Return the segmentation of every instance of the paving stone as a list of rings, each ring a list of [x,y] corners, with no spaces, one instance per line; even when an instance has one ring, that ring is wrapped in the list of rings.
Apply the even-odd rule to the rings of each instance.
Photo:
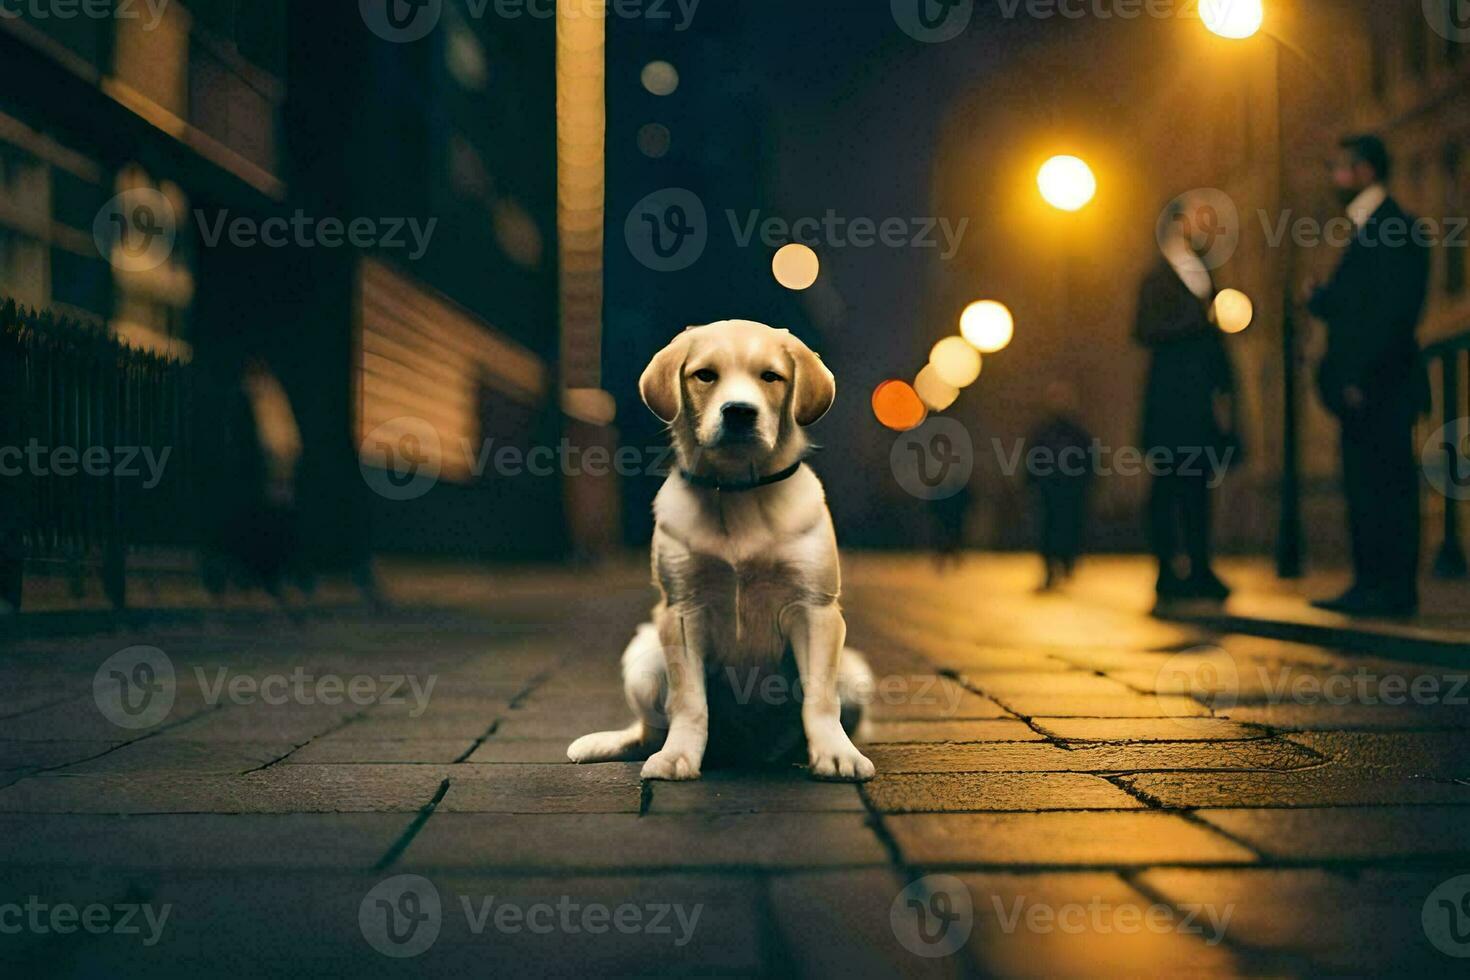
[[[931,674],[887,674],[876,677],[873,700],[867,705],[866,716],[875,721],[983,719],[1012,718],[1011,714],[994,701],[967,689],[949,678]]]
[[[411,817],[404,814],[353,813],[349,814],[178,814],[125,816],[90,814],[0,815],[0,864],[9,867],[65,867],[135,869],[317,868],[324,869],[369,868],[387,853],[408,827]]]
[[[1042,741],[1045,737],[1022,721],[1011,719],[977,719],[979,720],[870,722],[866,730],[865,742],[870,744],[897,743]]]
[[[1277,738],[1246,741],[1211,743],[1147,743],[1093,746],[1071,749],[1050,743],[944,743],[929,745],[873,745],[868,752],[879,773],[922,772],[1131,772],[1135,771],[1265,769],[1291,770],[1320,765],[1323,759],[1307,748]]]
[[[1134,693],[1126,685],[1088,671],[1071,670],[1063,672],[992,672],[965,677],[967,684],[990,697],[1002,700],[1011,696],[1102,697],[1126,696]]]
[[[51,768],[67,765],[111,750],[124,744],[126,740],[106,741],[0,741],[0,768]]]
[[[1250,863],[1255,860],[1253,853],[1224,836],[1173,814],[1148,811],[1094,811],[1086,812],[905,814],[884,817],[884,822],[909,865],[938,868],[971,866],[1122,867],[1165,863],[1178,864]]]
[[[900,944],[890,918],[893,904],[907,883],[887,868],[849,871],[799,872],[767,878],[772,919],[781,936],[782,948],[789,959],[780,964],[783,974],[812,977],[879,978],[904,977],[946,979],[962,976],[957,956],[922,958]]]
[[[1220,942],[1220,919],[1188,919],[1131,887],[1115,874],[1095,872],[1049,872],[1041,874],[962,874],[957,876],[970,894],[975,926],[965,949],[981,975],[1011,977],[1234,976],[1242,969],[1232,952]]]
[[[1256,739],[1269,734],[1260,728],[1218,718],[1185,717],[1161,719],[1032,718],[1030,722],[1056,739],[1092,742],[1221,741]]]
[[[1447,958],[1427,941],[1421,917],[1426,896],[1447,876],[1444,871],[1369,871],[1356,876],[1315,869],[1217,870],[1163,868],[1146,870],[1137,877],[1141,887],[1177,906],[1208,906],[1229,911],[1228,940],[1255,950],[1285,953],[1309,960],[1317,970],[1343,975],[1437,975],[1450,965]],[[1326,915],[1303,914],[1303,910],[1332,910]]]
[[[1414,733],[1314,732],[1289,735],[1290,741],[1304,745],[1325,756],[1356,768],[1441,779],[1470,779],[1470,732]]]
[[[498,717],[497,709],[492,706],[481,712],[450,715],[446,714],[426,715],[419,718],[396,717],[384,715],[363,717],[319,735],[328,740],[362,741],[429,740],[433,741],[464,740],[471,742],[484,735],[495,725]]]
[[[267,741],[234,742],[222,741],[194,741],[168,732],[158,736],[138,740],[91,759],[59,769],[59,775],[99,775],[115,773],[166,773],[236,774],[262,767],[291,753],[296,747],[294,743]]]
[[[301,743],[337,728],[362,710],[354,706],[311,706],[258,704],[244,705],[223,705],[217,709],[202,711],[187,722],[172,730],[193,741],[217,740],[239,742],[253,739]]]
[[[648,785],[651,796],[648,812],[653,814],[674,813],[740,813],[841,811],[864,812],[865,808],[855,784],[815,781],[802,770],[768,773],[742,773],[725,770],[703,774],[700,780],[684,782],[650,781]]]
[[[1470,805],[1470,784],[1404,778],[1376,777],[1365,771],[1335,766],[1289,772],[1146,773],[1119,777],[1125,786],[1162,806],[1174,808],[1219,807],[1306,807],[1367,804],[1430,803]]]
[[[1347,806],[1319,808],[1231,809],[1199,810],[1197,817],[1248,843],[1271,859],[1299,861],[1354,860],[1383,860],[1401,858],[1439,858],[1463,860],[1470,856],[1470,825],[1465,808],[1452,806]]]
[[[1008,695],[997,698],[1004,708],[1024,717],[1156,718],[1187,717],[1192,716],[1207,717],[1212,714],[1207,707],[1189,697],[1161,695],[1157,696],[1130,692],[1124,695],[1087,696],[1083,695]]]
[[[475,745],[474,739],[447,739],[369,740],[347,739],[315,740],[299,748],[283,761],[289,764],[338,764],[409,763],[448,764],[457,761]]]
[[[1441,706],[1329,705],[1272,704],[1268,705],[1245,705],[1222,708],[1218,713],[1233,720],[1266,726],[1274,729],[1307,731],[1328,730],[1447,730],[1470,728],[1470,712],[1462,707]]]
[[[881,775],[863,785],[863,793],[876,809],[886,812],[1023,811],[1143,808],[1140,801],[1101,777],[1077,773],[934,773]]]
[[[394,870],[457,868],[517,870],[529,872],[733,868],[814,868],[840,866],[886,866],[889,857],[862,814],[813,813],[796,820],[786,813],[638,816],[630,814],[537,814],[531,815],[434,813],[409,846]]]
[[[624,728],[634,718],[626,703],[619,698],[602,702],[587,701],[577,708],[571,710],[559,708],[553,710],[525,708],[513,709],[502,714],[494,733],[503,738],[541,739],[556,738],[565,739],[568,743],[578,737],[592,732]]]
[[[641,805],[640,763],[602,763],[587,766],[545,765],[458,766],[450,768],[450,788],[437,809],[444,812],[523,813],[638,813]]]
[[[145,772],[88,776],[37,775],[0,790],[0,813],[278,813],[307,812],[416,812],[431,800],[452,767],[420,765],[279,765],[257,772],[235,776],[198,775],[186,773]]]
[[[516,763],[571,764],[566,753],[572,739],[562,737],[544,739],[504,738],[497,732],[475,749],[466,762],[479,764]]]

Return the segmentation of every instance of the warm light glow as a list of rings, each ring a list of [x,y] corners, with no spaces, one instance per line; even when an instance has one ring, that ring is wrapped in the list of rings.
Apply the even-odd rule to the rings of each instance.
[[[1043,164],[1037,175],[1038,187],[1043,198],[1054,207],[1066,211],[1077,211],[1091,201],[1096,192],[1096,179],[1088,165],[1078,157],[1067,155],[1053,156]]]
[[[931,411],[942,411],[952,405],[959,395],[959,389],[943,381],[931,364],[924,367],[916,376],[913,386],[920,399]]]
[[[772,270],[775,277],[782,286],[794,290],[803,290],[811,286],[817,279],[820,267],[820,262],[815,252],[808,246],[798,243],[790,243],[778,250],[772,261]]]
[[[957,388],[966,388],[977,379],[981,371],[981,356],[969,343],[959,336],[950,336],[940,341],[932,348],[929,362],[942,382]]]
[[[645,65],[641,72],[640,79],[643,86],[649,93],[659,96],[668,96],[678,89],[679,81],[679,75],[675,67],[667,61],[657,60]]]
[[[1199,14],[1207,29],[1219,36],[1230,39],[1244,39],[1252,36],[1261,28],[1264,16],[1262,0],[1199,0]]]
[[[898,431],[905,431],[915,428],[923,422],[927,414],[924,404],[912,386],[900,380],[888,380],[879,384],[872,394],[872,406],[875,417],[886,427]]]
[[[970,344],[983,353],[993,353],[1003,349],[1010,343],[1014,332],[1014,322],[1012,314],[1004,304],[993,300],[984,300],[970,303],[962,313],[960,320],[961,334]]]
[[[1214,299],[1213,312],[1215,321],[1222,331],[1233,334],[1245,330],[1253,320],[1253,303],[1245,293],[1229,287],[1219,292]]]

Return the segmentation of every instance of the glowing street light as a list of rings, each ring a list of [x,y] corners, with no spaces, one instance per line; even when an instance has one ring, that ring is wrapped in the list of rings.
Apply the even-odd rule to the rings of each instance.
[[[1038,187],[1043,198],[1054,207],[1064,211],[1077,211],[1091,201],[1097,190],[1096,178],[1087,163],[1078,157],[1069,155],[1057,155],[1047,160],[1038,171],[1037,178]]]
[[[1003,349],[1010,343],[1014,333],[1014,322],[1012,314],[1004,304],[994,300],[981,300],[967,305],[960,318],[960,331],[965,340],[982,353],[993,353]]]
[[[814,250],[805,244],[797,243],[789,243],[778,250],[773,258],[772,265],[773,275],[782,286],[797,291],[808,289],[816,280],[820,270],[820,262]]]
[[[874,390],[871,400],[873,412],[878,421],[887,428],[899,431],[907,431],[920,425],[927,417],[927,409],[914,388],[906,382],[898,380],[888,380],[879,384]]]
[[[950,386],[961,389],[973,384],[980,374],[982,364],[980,354],[961,336],[949,336],[940,341],[932,348],[929,361],[939,379]]]
[[[959,389],[941,379],[932,364],[928,364],[920,370],[913,383],[913,388],[925,405],[932,411],[942,411],[952,405],[959,395]]]
[[[1199,14],[1207,29],[1218,36],[1229,39],[1243,39],[1251,37],[1260,30],[1264,17],[1262,0],[1199,0]]]
[[[1245,293],[1231,287],[1218,292],[1213,302],[1214,321],[1223,332],[1232,334],[1244,331],[1253,320],[1253,303]]]

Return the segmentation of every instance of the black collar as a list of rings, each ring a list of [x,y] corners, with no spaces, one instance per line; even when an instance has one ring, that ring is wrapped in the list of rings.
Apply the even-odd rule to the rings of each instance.
[[[780,471],[753,480],[726,482],[714,476],[697,474],[681,469],[680,474],[685,481],[694,486],[721,492],[742,492],[774,484],[785,480],[796,474],[805,461],[804,457]]]

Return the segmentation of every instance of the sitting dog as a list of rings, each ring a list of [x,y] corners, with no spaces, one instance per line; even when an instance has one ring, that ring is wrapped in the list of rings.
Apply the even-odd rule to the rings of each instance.
[[[872,688],[872,674],[859,653],[845,648],[846,625],[839,607],[840,575],[835,535],[820,481],[804,463],[809,444],[803,430],[826,414],[835,397],[835,380],[816,354],[789,332],[751,321],[729,320],[687,329],[655,356],[640,378],[640,394],[651,411],[669,425],[680,470],[670,474],[654,501],[653,576],[662,596],[650,623],[640,627],[623,655],[624,690],[638,720],[623,730],[589,734],[572,742],[567,755],[574,762],[644,759],[643,778],[678,780],[698,778],[708,749],[733,746],[750,761],[773,761],[799,745],[775,718],[798,719],[811,772],[818,779],[866,780],[875,768],[850,740]]]

